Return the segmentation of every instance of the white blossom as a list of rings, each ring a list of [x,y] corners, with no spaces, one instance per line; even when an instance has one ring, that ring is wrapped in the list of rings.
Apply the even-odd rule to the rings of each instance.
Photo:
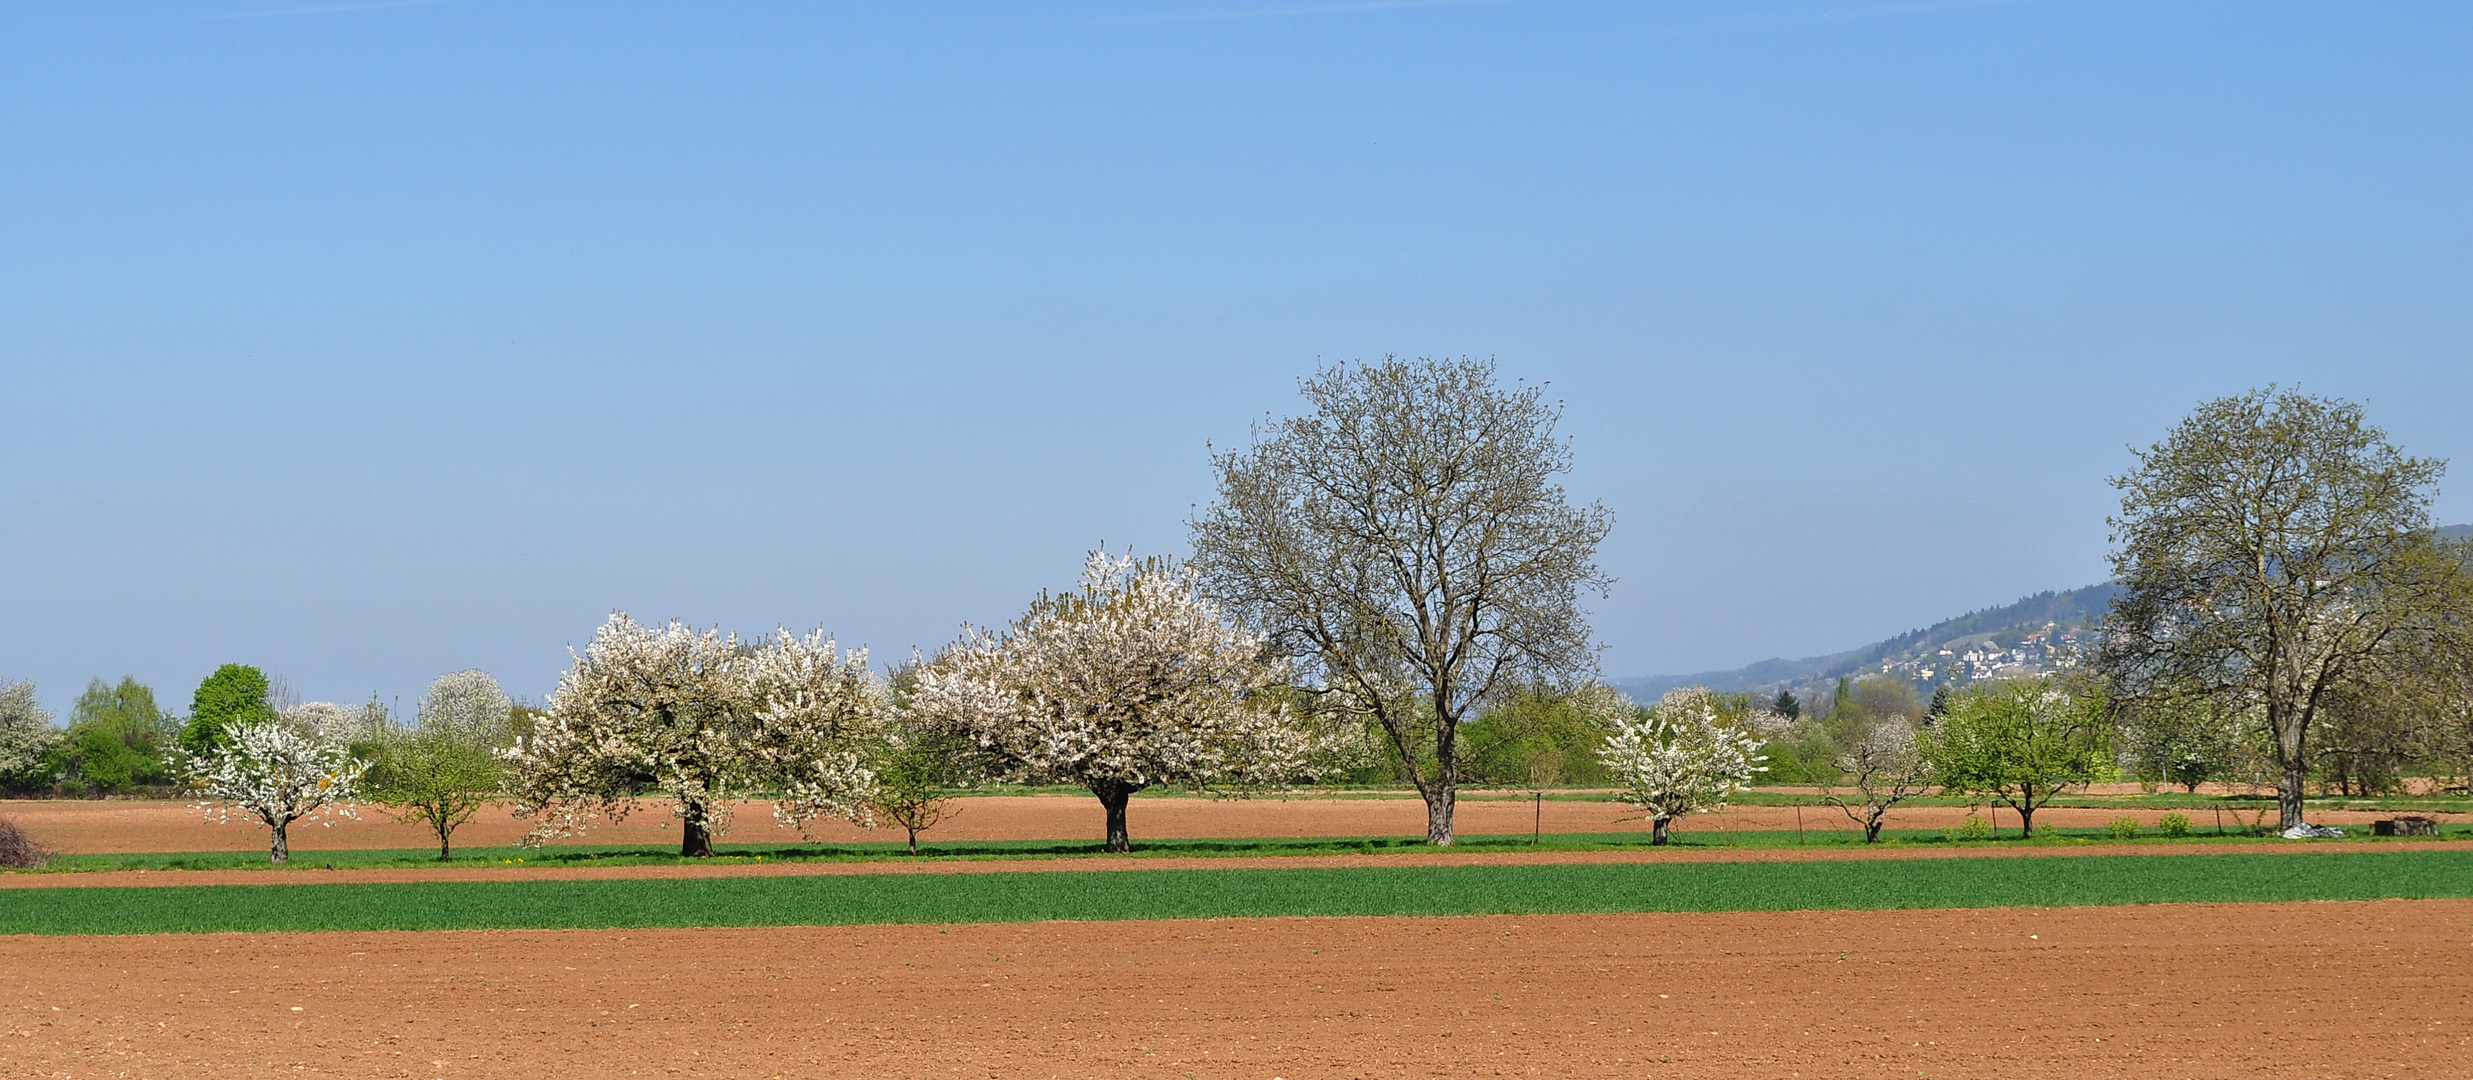
[[[1192,575],[1159,559],[1139,563],[1094,551],[1086,564],[1081,592],[1041,597],[1002,635],[965,626],[964,637],[922,667],[912,707],[924,722],[964,736],[1017,779],[1062,781],[1089,787],[1109,810],[1110,849],[1124,849],[1123,800],[1133,792],[1161,782],[1234,789],[1284,782],[1304,767],[1309,742],[1281,698],[1284,670],[1264,660],[1263,638],[1228,625],[1217,608],[1196,595]]]
[[[1723,808],[1731,795],[1745,790],[1755,774],[1766,771],[1765,757],[1756,752],[1763,739],[1746,724],[1739,722],[1723,699],[1705,688],[1693,687],[1669,691],[1655,708],[1623,717],[1600,751],[1600,757],[1625,790],[1616,797],[1642,809],[1652,822],[1655,843],[1666,843],[1669,822],[1677,816]]]
[[[731,799],[767,790],[778,792],[774,813],[787,824],[830,813],[864,822],[873,777],[863,762],[863,742],[881,727],[886,703],[868,670],[864,649],[843,654],[820,631],[802,638],[782,629],[776,637],[745,642],[717,630],[697,631],[674,621],[660,628],[640,626],[621,611],[604,624],[558,685],[534,731],[503,752],[517,814],[537,820],[528,842],[581,833],[595,816],[622,817],[632,809],[634,785],[643,778],[668,799],[683,828],[682,855],[710,854],[710,837],[729,827]]]
[[[15,779],[30,779],[41,767],[50,748],[61,736],[60,730],[52,726],[53,714],[42,707],[33,682],[0,679],[0,783]]]
[[[260,821],[271,830],[271,860],[278,863],[288,861],[288,827],[295,822],[326,816],[356,817],[352,803],[368,763],[351,757],[341,744],[326,740],[278,721],[236,725],[227,731],[228,742],[190,765],[189,776],[203,800],[195,805],[210,821],[228,822],[235,813]]]
[[[477,669],[442,674],[432,681],[417,706],[416,721],[419,731],[448,735],[480,745],[496,745],[508,740],[512,702],[492,675]]]

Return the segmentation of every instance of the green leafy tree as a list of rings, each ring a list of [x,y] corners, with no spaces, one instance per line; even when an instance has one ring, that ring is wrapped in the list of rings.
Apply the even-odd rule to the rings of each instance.
[[[204,757],[229,744],[228,731],[236,725],[272,723],[277,719],[277,712],[268,702],[269,682],[263,671],[249,665],[225,664],[203,680],[194,695],[190,717],[179,734],[179,745],[193,757]]]
[[[2104,780],[2113,774],[2109,751],[2105,745],[2104,704],[2099,694],[2066,687],[2051,679],[2032,679],[1975,687],[1954,696],[1948,713],[1922,740],[1925,759],[1946,794],[1981,794],[2008,806],[2020,815],[2023,835],[2031,837],[2034,812],[2063,790]]]
[[[2313,727],[2335,691],[2376,677],[2391,659],[2445,635],[2464,594],[2464,566],[2441,546],[2429,527],[2428,505],[2444,462],[2405,455],[2351,403],[2268,388],[2203,404],[2113,483],[2122,493],[2112,562],[2126,594],[2116,601],[2100,662],[2125,697],[2202,694],[2217,698],[2225,715],[2259,713],[2276,749],[2279,824],[2290,833],[2309,829],[2303,817]]]
[[[876,820],[905,830],[908,854],[918,855],[918,836],[949,816],[966,780],[961,762],[976,750],[967,739],[922,729],[891,731],[874,749],[869,759],[877,781],[871,805]]]
[[[71,782],[97,794],[140,784],[162,785],[176,780],[171,758],[179,726],[160,711],[151,688],[126,676],[115,685],[95,678],[73,705],[69,727],[55,752],[63,775]]]
[[[452,834],[504,791],[505,771],[499,751],[514,745],[513,705],[492,675],[474,669],[437,676],[417,705],[416,727],[407,733],[387,726],[384,707],[374,699],[358,713],[351,726],[374,736],[374,763],[364,783],[364,795],[398,821],[418,822],[438,837],[441,861],[450,860]]]
[[[502,788],[504,769],[493,747],[457,732],[431,729],[396,735],[378,742],[376,759],[363,784],[363,797],[381,806],[395,820],[422,824],[437,836],[440,862],[451,859],[451,835],[480,811]]]
[[[1789,690],[1781,689],[1772,703],[1772,710],[1790,722],[1801,719],[1802,708],[1799,699]]]
[[[1593,681],[1565,694],[1543,687],[1527,689],[1492,708],[1468,724],[1462,737],[1466,763],[1463,778],[1477,784],[1538,787],[1561,783],[1592,785],[1605,782],[1608,774],[1596,753],[1633,705],[1610,687]]]

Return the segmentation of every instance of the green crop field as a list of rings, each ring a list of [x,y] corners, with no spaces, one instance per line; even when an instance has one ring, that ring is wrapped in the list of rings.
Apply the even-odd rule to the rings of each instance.
[[[92,934],[520,928],[624,928],[1115,920],[1283,916],[1405,916],[1825,909],[1942,908],[2473,897],[2473,852],[2448,848],[2363,852],[1713,863],[1034,872],[603,880],[0,889],[0,933]]]

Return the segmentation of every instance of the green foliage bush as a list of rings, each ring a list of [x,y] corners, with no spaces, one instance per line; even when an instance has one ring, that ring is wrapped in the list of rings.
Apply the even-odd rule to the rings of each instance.
[[[1982,816],[1970,813],[1963,822],[1946,830],[1944,835],[1952,842],[1989,840],[1992,836],[1991,824]]]
[[[2188,836],[2192,830],[2191,819],[2185,814],[2178,812],[2172,812],[2164,815],[2159,819],[2158,830],[2163,836],[2171,838],[2180,838]]]
[[[2134,816],[2122,815],[2114,818],[2108,823],[2107,830],[2111,837],[2118,840],[2133,839],[2140,835],[2141,825]]]

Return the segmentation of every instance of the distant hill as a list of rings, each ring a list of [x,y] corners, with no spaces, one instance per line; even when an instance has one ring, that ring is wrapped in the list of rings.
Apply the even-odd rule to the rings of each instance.
[[[1774,658],[1733,670],[1611,680],[1613,687],[1637,700],[1651,701],[1674,687],[1699,685],[1727,693],[1752,692],[1770,695],[1789,689],[1808,700],[1814,690],[1832,686],[1838,678],[1914,664],[1925,664],[1942,649],[1957,646],[2015,645],[2017,639],[2048,630],[2067,631],[2083,628],[2100,619],[2121,589],[2107,582],[2068,591],[2038,593],[2009,604],[1975,611],[1853,650],[1797,660]]]
[[[1609,680],[1613,687],[1639,701],[1650,702],[1672,688],[1696,685],[1727,693],[1754,692],[1768,697],[1786,689],[1807,701],[1817,694],[1825,697],[1839,678],[1891,671],[1926,683],[1948,678],[1951,670],[1990,670],[2007,665],[2030,671],[2065,651],[2082,630],[2101,620],[2121,588],[2105,583],[2065,591],[2037,593],[2006,605],[1983,609],[1849,651],[1794,660],[1774,658],[1731,670]],[[2438,536],[2453,539],[2473,538],[2473,523],[2438,528]]]

